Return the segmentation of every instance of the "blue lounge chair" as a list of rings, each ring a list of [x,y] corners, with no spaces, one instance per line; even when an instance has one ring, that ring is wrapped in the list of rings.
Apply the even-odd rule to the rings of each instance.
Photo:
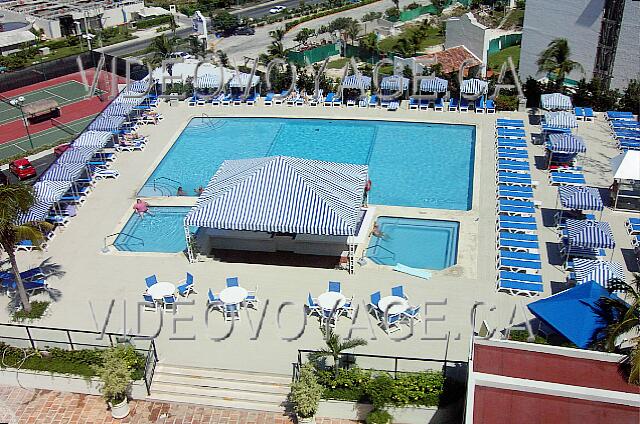
[[[634,117],[632,112],[624,111],[610,111],[606,112],[606,119],[611,120],[634,120]]]
[[[526,135],[525,131],[522,129],[520,129],[498,128],[496,130],[496,134],[498,137],[509,138],[518,138],[523,139],[527,136]]]
[[[498,213],[502,215],[509,215],[532,216],[535,214],[535,208],[533,202],[524,202],[504,200],[500,200],[498,204]],[[523,205],[517,205],[514,203],[520,203]],[[507,202],[511,202],[515,204],[505,203]]]
[[[378,96],[374,94],[375,95],[370,96],[368,103],[368,106],[371,107],[376,107],[378,103]]]
[[[23,282],[32,280],[43,279],[45,276],[41,268],[37,267],[20,273],[20,276]],[[13,280],[16,278],[12,272],[0,272],[0,280]]]
[[[418,322],[421,322],[420,310],[420,306],[412,306],[402,313],[403,318],[409,319],[410,320],[414,320]]]
[[[637,218],[630,218],[625,222],[625,226],[630,236],[631,235],[636,235],[640,234],[640,222],[636,222]]]
[[[48,285],[46,279],[41,278],[36,280],[26,281],[23,282],[23,286],[25,290],[28,294],[32,294],[38,291],[46,289]],[[13,291],[17,290],[17,284],[15,280],[1,280],[0,285],[4,288]]]
[[[378,290],[377,292],[371,294],[370,297],[370,301],[369,306],[379,320],[380,314],[380,309],[378,305],[381,298],[381,294]]]
[[[498,258],[508,259],[512,259],[528,261],[537,261],[537,262],[541,261],[540,255],[536,253],[521,252],[505,251],[499,251],[498,254]]]
[[[484,96],[482,96],[476,100],[475,103],[474,110],[475,108],[475,113],[480,113],[484,114],[485,112],[486,105],[485,104]]]
[[[496,151],[496,157],[499,159],[506,159],[518,161],[528,161],[529,156],[527,151],[522,151],[514,149],[502,148],[497,148]]]
[[[388,106],[387,109],[389,111],[397,111],[399,107],[399,102],[395,101],[391,101]]]
[[[145,310],[156,311],[157,309],[157,304],[151,295],[147,293],[143,293],[144,308]]]
[[[496,166],[497,171],[504,171],[524,173],[530,173],[530,166],[528,162],[516,161],[504,159],[498,159]]]
[[[158,282],[157,279],[157,278],[155,274],[144,279],[147,287],[150,287]]]
[[[419,103],[419,109],[422,110],[428,110],[430,104],[429,100],[425,99],[421,99]]]
[[[498,237],[502,239],[516,240],[521,241],[538,242],[539,240],[538,235],[534,233],[532,234],[521,233],[505,232],[499,232]]]
[[[341,291],[341,286],[340,282],[333,281],[329,281],[328,286],[328,291],[331,292],[335,292],[340,293]]]
[[[589,122],[593,121],[595,119],[595,115],[592,108],[587,107],[585,108],[584,109],[584,121]]]
[[[504,149],[523,150],[523,151],[528,149],[527,141],[520,139],[507,139],[499,138],[496,143],[496,147]]]
[[[165,310],[165,312],[171,311],[175,311],[176,309],[176,299],[174,295],[168,295],[163,297],[162,302],[163,300],[163,306]]]
[[[339,96],[335,96],[332,101],[332,107],[341,107],[342,105],[342,100]]]
[[[581,173],[561,172],[554,171],[549,173],[550,184],[556,186],[565,186],[567,185],[582,186],[586,184],[585,176]]]
[[[226,279],[226,286],[229,287],[235,287],[239,286],[239,284],[238,277],[230,277]]]
[[[256,104],[256,101],[258,96],[254,93],[253,93],[247,97],[244,101],[247,105],[252,105],[252,106]]]
[[[496,111],[495,104],[494,100],[490,99],[489,98],[486,102],[485,109],[486,107],[486,113],[488,114],[490,113],[494,114]]]
[[[585,115],[582,107],[575,107],[574,109],[575,119],[579,121],[584,120],[584,117]]]
[[[267,106],[272,106],[273,104],[273,99],[276,93],[270,92],[268,93],[267,93],[264,99],[264,105]]]
[[[320,307],[310,293],[309,292],[306,306],[308,315],[309,316],[315,313],[319,314],[321,313],[321,309]]]
[[[496,127],[499,128],[517,128],[524,129],[524,124],[523,120],[517,119],[512,119],[498,118],[496,122]]]
[[[409,109],[411,110],[415,110],[419,109],[420,103],[420,101],[412,97],[410,97],[409,102]]]
[[[496,175],[496,179],[498,182],[503,179],[508,179],[519,180],[524,183],[528,183],[528,186],[532,184],[531,173],[520,173],[504,171],[498,171]]]
[[[459,112],[463,113],[467,113],[469,110],[469,102],[467,99],[463,98],[460,101],[459,108]]]
[[[209,288],[208,293],[207,308],[216,308],[218,309],[222,307],[223,303],[219,297],[219,296],[214,293]]]
[[[505,221],[498,221],[496,227],[496,231],[514,232],[534,234],[537,230],[537,224],[533,223],[521,223]]]
[[[509,238],[499,237],[496,248],[499,250],[514,251],[533,252],[537,252],[539,249],[539,243],[536,241],[528,241],[511,239]]]
[[[531,217],[514,215],[500,215],[497,217],[497,221],[503,223],[510,222],[514,223],[529,224],[535,224],[536,222],[535,217]]]
[[[406,298],[404,294],[403,287],[402,285],[398,286],[392,287],[391,292],[392,296],[398,296],[396,297]]]
[[[610,121],[610,124],[613,129],[629,129],[636,130],[640,129],[640,124],[639,122],[629,121],[619,121],[615,120],[617,121]]]
[[[440,112],[444,111],[444,102],[443,98],[440,97],[436,99],[434,103],[434,110],[436,111],[440,111]]]
[[[532,296],[542,293],[544,289],[541,276],[536,274],[530,274],[505,271],[498,272],[497,283],[497,290],[510,293],[510,294]]]
[[[191,292],[195,293],[193,286],[194,286],[194,280],[193,275],[187,272],[186,275],[186,279],[185,279],[183,284],[182,284],[177,287],[178,291],[181,296],[188,296]]]
[[[518,200],[523,200],[527,201],[533,199],[533,190],[529,187],[521,187],[513,186],[499,185],[497,191],[497,199]]]
[[[502,257],[499,257],[497,261],[497,269],[501,271],[507,271],[528,273],[532,273],[541,270],[542,266],[541,261],[532,260],[510,259]],[[499,253],[506,253],[506,251],[502,251]],[[510,252],[513,253],[518,253],[516,252]]]
[[[454,112],[458,110],[458,99],[454,97],[455,98],[451,98],[449,102],[448,109],[449,112]]]

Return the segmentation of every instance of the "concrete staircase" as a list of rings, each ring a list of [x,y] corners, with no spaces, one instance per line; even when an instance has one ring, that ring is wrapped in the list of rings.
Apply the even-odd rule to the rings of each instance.
[[[157,364],[150,391],[149,400],[198,404],[216,407],[278,412],[283,412],[291,380],[290,376],[265,373],[257,373],[220,369],[191,367],[179,365]]]

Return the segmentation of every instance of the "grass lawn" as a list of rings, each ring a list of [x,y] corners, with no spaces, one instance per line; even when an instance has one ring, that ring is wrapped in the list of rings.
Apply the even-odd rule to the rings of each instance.
[[[388,37],[379,42],[379,48],[381,52],[387,52],[392,51],[395,47],[397,42],[402,38],[410,38],[418,30],[417,25],[406,29],[401,35],[394,37]],[[427,30],[427,36],[420,39],[418,46],[417,51],[436,45],[444,43],[444,36],[440,35],[438,28],[432,27]]]
[[[327,63],[327,68],[330,69],[340,69],[344,67],[349,60],[351,58],[344,57],[346,58],[342,58],[331,61]]]
[[[508,16],[505,22],[502,26],[502,29],[509,29],[517,27],[522,27],[524,19],[524,15],[525,11],[521,9],[514,9]]]
[[[508,57],[511,56],[517,69],[519,66],[520,54],[521,46],[517,45],[503,49],[488,56],[488,67],[493,69],[494,71],[498,72],[502,64],[502,63],[506,62]]]

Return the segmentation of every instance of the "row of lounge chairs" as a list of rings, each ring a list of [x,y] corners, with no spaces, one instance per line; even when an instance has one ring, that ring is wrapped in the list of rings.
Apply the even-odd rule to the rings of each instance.
[[[539,249],[535,211],[537,205],[533,198],[533,189],[539,183],[533,180],[531,174],[523,121],[499,118],[496,123],[496,213],[496,251],[496,286],[497,290],[515,295],[536,296],[544,290],[540,272],[542,265]]]
[[[606,113],[606,118],[611,128],[613,137],[618,148],[623,151],[628,150],[640,150],[640,123],[637,121],[632,112],[616,111],[610,111]]]
[[[25,290],[29,295],[34,294],[39,291],[46,290],[48,287],[48,283],[45,275],[40,267],[37,267],[20,273],[20,276]],[[13,292],[17,290],[17,283],[14,274],[11,272],[0,272],[0,287],[5,290]]]

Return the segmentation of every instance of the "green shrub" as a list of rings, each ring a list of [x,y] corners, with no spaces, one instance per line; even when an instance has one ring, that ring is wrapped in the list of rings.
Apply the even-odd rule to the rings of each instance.
[[[509,340],[523,342],[529,342],[529,335],[528,331],[524,330],[511,330],[509,333]],[[546,339],[536,334],[534,335],[535,339],[533,343],[538,344],[548,344]]]
[[[390,413],[384,410],[380,409],[373,409],[367,416],[365,420],[367,424],[386,424],[390,423],[393,417]]]
[[[496,109],[499,111],[513,111],[518,109],[518,100],[517,96],[506,96],[500,95],[496,97],[495,102]]]
[[[304,418],[308,418],[312,417],[316,414],[322,395],[323,388],[318,382],[314,367],[311,363],[306,363],[301,368],[298,380],[291,385],[291,392],[289,398],[298,417]]]
[[[144,29],[170,23],[172,19],[172,15],[163,15],[147,19],[136,21],[136,27],[139,29]]]
[[[27,312],[21,309],[12,313],[11,319],[15,322],[22,322],[26,320],[30,320],[39,319],[43,316],[46,310],[51,303],[47,301],[35,301],[31,303],[31,311]]]
[[[92,366],[97,376],[101,379],[103,384],[100,389],[104,399],[108,402],[114,405],[120,403],[126,399],[132,381],[131,370],[124,357],[127,347],[122,345],[107,349],[102,352],[102,363],[98,365]]]

